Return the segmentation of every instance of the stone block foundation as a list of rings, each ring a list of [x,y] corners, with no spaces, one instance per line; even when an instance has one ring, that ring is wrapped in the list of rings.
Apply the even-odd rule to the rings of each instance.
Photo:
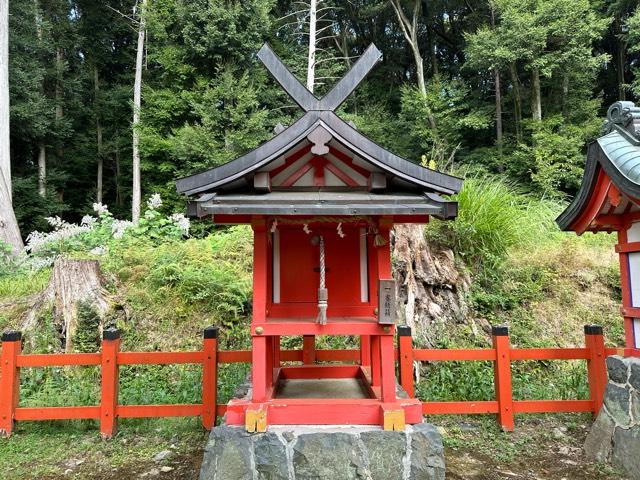
[[[586,439],[584,447],[586,455],[590,460],[602,462],[610,462],[625,471],[631,480],[640,480],[640,358],[625,358],[618,356],[611,356],[606,359],[609,380],[605,393],[604,404]]]
[[[441,435],[433,425],[424,423],[411,426],[407,425],[405,431],[383,431],[380,427],[358,426],[271,426],[266,433],[247,433],[244,427],[220,426],[212,430],[206,447],[199,480],[401,480],[445,480],[444,450]]]

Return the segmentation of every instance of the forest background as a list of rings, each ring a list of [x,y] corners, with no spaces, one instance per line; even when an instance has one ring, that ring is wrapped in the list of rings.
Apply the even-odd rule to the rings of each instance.
[[[553,220],[579,188],[587,144],[598,136],[609,104],[640,95],[639,1],[619,0],[303,0],[9,0],[9,87],[12,202],[27,252],[12,256],[10,247],[0,244],[0,328],[24,331],[26,352],[95,351],[100,347],[100,326],[117,325],[123,333],[123,350],[192,350],[200,348],[202,327],[221,325],[220,349],[248,348],[251,301],[251,230],[243,227],[216,227],[210,222],[184,219],[185,199],[175,194],[175,179],[231,160],[273,136],[276,124],[290,125],[303,114],[255,58],[259,47],[266,41],[301,80],[321,96],[373,42],[383,52],[384,59],[340,108],[339,115],[381,145],[419,164],[465,177],[465,188],[456,196],[461,212],[455,222],[430,222],[421,246],[407,250],[416,258],[394,254],[395,274],[402,279],[415,259],[423,258],[428,278],[416,278],[429,294],[416,315],[415,346],[443,348],[488,348],[491,324],[509,324],[513,346],[528,347],[583,345],[582,324],[603,324],[609,346],[623,342],[618,260],[612,234],[578,236],[559,232]],[[20,422],[11,442],[0,442],[0,471],[12,473],[6,478],[128,478],[158,467],[153,455],[176,444],[175,478],[194,478],[205,437],[197,420],[126,420],[114,442],[101,443],[93,422]],[[620,479],[605,467],[584,464],[580,448],[590,420],[582,415],[554,417],[541,429],[539,417],[518,418],[519,435],[499,434],[492,420],[450,419],[444,436],[450,471],[468,479],[468,463],[455,464],[465,451],[491,472],[495,464],[522,472],[539,467],[543,478]],[[160,367],[138,366],[121,370],[121,403],[197,403],[201,397],[199,369],[176,365]],[[21,377],[21,406],[95,405],[99,400],[99,371],[89,368],[78,370],[26,368]],[[493,400],[492,362],[437,362],[421,366],[417,394],[423,400]],[[520,399],[589,398],[585,362],[520,362],[514,369],[514,397]],[[105,297],[91,305],[79,304],[74,335],[49,300],[55,260],[100,260]],[[226,402],[246,376],[247,364],[220,369],[219,401]],[[353,348],[355,339],[318,337],[318,348]],[[310,42],[311,4],[316,4],[316,40]],[[548,436],[556,427],[570,430],[561,440]],[[290,338],[283,348],[301,348],[301,338]],[[0,166],[6,167],[6,142],[0,145]],[[9,204],[0,184],[0,213]],[[129,222],[140,204],[140,221]],[[309,56],[315,72],[309,84]]]
[[[129,0],[14,0],[10,1],[10,42],[11,160],[15,211],[24,238],[33,230],[50,228],[44,218],[57,215],[76,222],[97,202],[107,203],[118,218],[131,215],[133,90],[140,21],[144,19],[145,40],[139,132],[143,195],[162,193],[167,211],[181,210],[185,200],[176,196],[173,181],[181,176],[226,162],[269,139],[277,122],[288,126],[302,113],[270,77],[254,56],[263,42],[269,42],[300,79],[306,78],[308,47],[308,6],[298,2],[269,0],[223,1],[154,0],[148,3]],[[478,171],[501,174],[536,196],[560,200],[575,193],[581,179],[586,144],[598,136],[605,109],[615,100],[634,99],[640,88],[636,75],[640,21],[636,1],[542,0],[475,0],[429,1],[325,0],[319,3],[315,90],[321,93],[334,84],[372,41],[384,53],[384,60],[342,107],[341,115],[382,145],[418,163],[445,171]]]

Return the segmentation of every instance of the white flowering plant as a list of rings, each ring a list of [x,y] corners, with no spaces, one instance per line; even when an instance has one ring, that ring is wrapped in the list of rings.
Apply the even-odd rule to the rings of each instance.
[[[58,256],[73,253],[86,253],[93,256],[103,256],[117,248],[118,243],[136,241],[150,241],[156,244],[183,239],[189,235],[190,219],[179,213],[167,216],[158,210],[162,205],[162,200],[159,194],[154,194],[149,198],[144,216],[136,223],[126,220],[115,219],[105,204],[93,203],[94,215],[85,215],[79,224],[70,223],[58,217],[46,218],[52,230],[48,232],[33,231],[27,238],[25,249],[18,257],[11,260],[11,270],[15,271],[16,266],[36,270],[51,265]],[[4,255],[0,252],[0,276],[5,266],[9,268],[9,254]]]

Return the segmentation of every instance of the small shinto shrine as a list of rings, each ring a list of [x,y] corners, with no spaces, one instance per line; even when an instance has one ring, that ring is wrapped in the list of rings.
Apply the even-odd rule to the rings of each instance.
[[[265,431],[268,425],[316,425],[327,424],[380,425],[389,430],[404,430],[404,425],[423,422],[421,401],[397,394],[394,343],[396,331],[396,286],[391,276],[390,231],[395,223],[426,223],[430,216],[449,220],[457,215],[457,204],[442,197],[460,191],[461,179],[418,166],[380,147],[334,113],[382,57],[380,51],[372,44],[348,72],[321,100],[315,97],[287,69],[267,44],[262,47],[257,56],[305,114],[288,128],[278,126],[274,137],[254,150],[229,163],[177,181],[178,192],[191,196],[189,215],[210,218],[217,224],[251,224],[254,234],[251,391],[249,397],[228,402],[226,424],[245,425],[248,431]],[[323,363],[323,358],[316,356],[315,338],[322,335],[359,336],[360,356],[358,364]],[[303,336],[303,366],[281,356],[280,341],[285,336]]]
[[[580,235],[585,232],[617,232],[618,243],[615,247],[620,259],[622,302],[621,312],[623,316],[627,349],[640,349],[640,108],[627,101],[621,101],[613,104],[608,110],[602,136],[589,145],[584,175],[580,189],[573,201],[556,221],[562,230],[574,231]]]

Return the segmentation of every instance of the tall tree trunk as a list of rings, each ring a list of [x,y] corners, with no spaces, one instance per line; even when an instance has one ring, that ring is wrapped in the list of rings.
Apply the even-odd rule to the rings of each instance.
[[[499,68],[495,66],[494,71],[495,99],[496,121],[496,142],[501,154],[502,146],[503,131],[502,118],[501,91],[501,81]],[[492,2],[490,5],[491,10],[490,21],[492,30],[495,30],[495,10]]]
[[[115,169],[115,181],[116,197],[115,201],[117,206],[123,206],[124,203],[122,194],[121,183],[121,172],[120,153],[119,146],[117,145],[114,153]]]
[[[143,0],[139,18],[139,24],[137,48],[134,89],[133,122],[133,175],[132,198],[132,221],[136,222],[140,219],[141,205],[141,175],[140,164],[139,141],[139,132],[138,128],[140,119],[142,79],[142,74],[144,54],[145,34],[145,17],[148,0]]]
[[[416,72],[418,87],[423,98],[426,99],[427,94],[423,58],[419,49],[418,26],[418,18],[420,11],[420,0],[414,0],[413,14],[411,19],[408,18],[404,11],[400,0],[391,0],[391,4],[396,14],[404,36],[412,51],[416,67]],[[434,139],[437,139],[437,127],[435,118],[430,108],[426,105],[427,119],[430,127],[433,132]]]
[[[55,119],[58,129],[64,117],[64,96],[63,83],[64,57],[62,49],[58,47],[56,50],[56,72],[55,95]],[[58,161],[64,156],[64,150],[62,145],[60,142],[56,150]]]
[[[98,103],[100,91],[99,88],[99,73],[97,65],[94,65],[94,106],[96,118],[96,131],[97,153],[97,168],[96,201],[101,204],[103,200],[103,135],[100,115],[100,111]]]
[[[9,83],[9,8],[7,0],[0,0],[0,240],[10,245],[15,254],[24,247],[12,204],[11,161],[10,148],[10,116]]]
[[[514,120],[516,133],[516,137],[517,141],[521,141],[522,137],[521,127],[522,113],[522,99],[521,95],[520,82],[518,77],[515,63],[511,63],[509,67],[513,91],[514,113]]]
[[[625,75],[626,57],[627,43],[622,34],[622,27],[623,21],[616,15],[614,26],[616,34],[616,68],[618,91],[619,100],[626,100],[626,92],[625,83],[626,85]]]
[[[437,46],[435,34],[434,30],[430,28],[428,30],[428,45],[427,45],[430,57],[431,69],[432,75],[435,76],[439,75],[439,66],[437,56]]]
[[[316,51],[317,11],[318,0],[310,0],[309,9],[309,33],[308,56],[307,79],[307,88],[310,92],[314,93],[316,56]]]
[[[46,157],[47,152],[46,150],[46,146],[42,140],[39,144],[38,163],[38,192],[41,197],[46,197],[47,192],[46,187],[46,181],[47,175],[46,170],[47,166]]]
[[[47,151],[44,139],[41,139],[38,144],[38,191],[40,196],[44,198],[47,192],[46,187]],[[39,0],[34,0],[35,22],[37,36],[38,42],[38,46],[41,47],[43,39],[42,24],[42,16],[40,10],[40,5]],[[44,81],[40,84],[41,94],[46,97]]]
[[[498,68],[494,68],[495,97],[496,123],[496,143],[501,150],[503,141],[503,130],[501,96],[501,83],[500,72]]]
[[[561,108],[562,114],[565,118],[568,113],[568,104],[569,82],[569,76],[566,72],[563,76],[562,89]]]
[[[532,119],[539,122],[542,118],[541,99],[540,74],[538,67],[532,69],[531,74],[531,99]]]

